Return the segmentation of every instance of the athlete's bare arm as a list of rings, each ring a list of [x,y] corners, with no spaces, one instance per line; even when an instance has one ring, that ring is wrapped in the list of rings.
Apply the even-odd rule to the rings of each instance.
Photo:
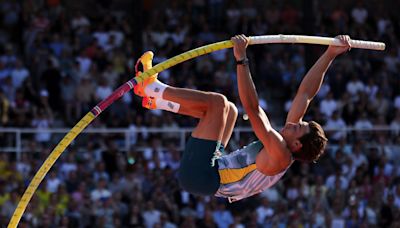
[[[257,169],[267,175],[274,175],[286,169],[291,164],[291,154],[287,147],[286,143],[281,135],[271,127],[270,121],[264,111],[259,105],[258,97],[255,86],[252,79],[248,64],[239,64],[237,67],[237,72],[239,96],[244,109],[249,117],[250,122],[255,133],[258,138],[263,144],[268,153],[260,153],[257,158]],[[239,35],[232,38],[234,45],[234,53],[236,60],[242,60],[246,58],[246,48],[249,42],[248,38],[243,35]]]
[[[300,85],[289,112],[286,121],[287,122],[297,123],[301,121],[307,109],[309,104],[313,98],[319,90],[323,81],[325,74],[330,65],[335,58],[346,51],[350,49],[350,37],[345,35],[341,35],[336,37],[343,43],[347,45],[343,47],[341,46],[329,46],[325,52],[317,61],[308,72],[302,81]]]

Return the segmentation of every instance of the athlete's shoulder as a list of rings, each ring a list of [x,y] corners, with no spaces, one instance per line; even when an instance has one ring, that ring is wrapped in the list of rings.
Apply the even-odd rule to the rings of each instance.
[[[289,151],[289,156],[285,156],[278,160],[274,159],[269,156],[269,151],[264,147],[261,151],[257,156],[256,160],[257,170],[264,174],[265,175],[269,176],[273,176],[278,174],[284,171],[288,168],[290,167],[293,162],[293,160],[290,152]],[[285,153],[287,152],[286,150]]]

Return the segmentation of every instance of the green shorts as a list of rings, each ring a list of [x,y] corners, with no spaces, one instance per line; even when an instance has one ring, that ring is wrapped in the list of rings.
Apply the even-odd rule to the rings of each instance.
[[[220,178],[218,170],[218,161],[212,167],[211,162],[218,145],[218,141],[209,140],[190,137],[187,142],[186,147],[181,160],[180,165],[178,172],[178,180],[180,185],[184,190],[196,195],[214,195],[219,188],[220,184]],[[223,147],[218,149],[223,150]]]

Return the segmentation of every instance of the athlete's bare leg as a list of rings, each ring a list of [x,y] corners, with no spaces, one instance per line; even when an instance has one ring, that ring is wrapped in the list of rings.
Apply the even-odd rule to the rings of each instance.
[[[225,146],[227,145],[232,133],[237,117],[237,109],[233,103],[227,101],[226,97],[221,94],[201,91],[189,89],[179,88],[168,86],[162,94],[162,97],[156,98],[155,99],[163,98],[161,99],[174,102],[180,105],[177,113],[191,116],[200,119],[198,125],[192,133],[193,137],[220,141]],[[152,64],[153,52],[145,52],[140,59],[144,70],[152,69]],[[157,81],[157,75],[155,75],[143,85],[135,88],[135,93],[144,96],[145,94],[144,89],[148,83],[152,83]],[[152,105],[148,105],[149,103],[145,102],[145,107],[155,107],[154,102],[155,102],[154,98],[147,98],[147,100],[152,102]]]
[[[196,90],[171,87],[165,89],[163,95],[163,99],[181,104],[178,113],[189,115],[200,118],[198,125],[192,133],[193,137],[212,140],[216,140],[221,142],[226,146],[231,136],[237,117],[237,110],[233,103],[229,102],[226,97],[221,94],[210,92],[205,92]],[[203,113],[200,117],[196,114]]]
[[[229,107],[228,114],[224,131],[222,138],[222,144],[226,147],[230,139],[237,119],[238,112],[236,106],[231,102],[227,102],[229,103]],[[183,106],[181,105],[179,110],[178,113],[183,115],[187,115],[196,118],[200,119],[204,117],[206,112],[206,109],[196,109],[193,107],[189,107]]]

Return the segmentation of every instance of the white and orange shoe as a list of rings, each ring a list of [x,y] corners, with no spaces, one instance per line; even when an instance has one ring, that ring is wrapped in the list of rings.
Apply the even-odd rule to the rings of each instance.
[[[152,51],[147,51],[139,58],[135,66],[136,77],[137,76],[143,72],[141,72],[137,70],[138,64],[141,63],[143,67],[143,70],[146,71],[152,68],[152,63],[153,57],[154,55]],[[157,80],[158,73],[153,75],[140,82],[134,86],[134,93],[139,96],[143,97],[147,97],[146,93],[145,95],[145,90],[146,86],[152,83]]]
[[[154,110],[157,109],[156,102],[156,98],[152,97],[143,97],[142,102],[142,107],[146,108],[150,110]]]
[[[145,90],[146,86],[156,81],[157,79],[158,73],[147,78],[141,82],[134,86],[134,93],[139,96],[143,97],[142,102],[142,106],[145,108],[152,110],[156,109],[156,98],[148,96],[145,94]],[[141,72],[137,70],[139,62],[143,65],[143,70],[146,71],[152,68],[152,62],[154,54],[152,51],[147,51],[139,58],[135,66],[135,75],[138,76]]]

